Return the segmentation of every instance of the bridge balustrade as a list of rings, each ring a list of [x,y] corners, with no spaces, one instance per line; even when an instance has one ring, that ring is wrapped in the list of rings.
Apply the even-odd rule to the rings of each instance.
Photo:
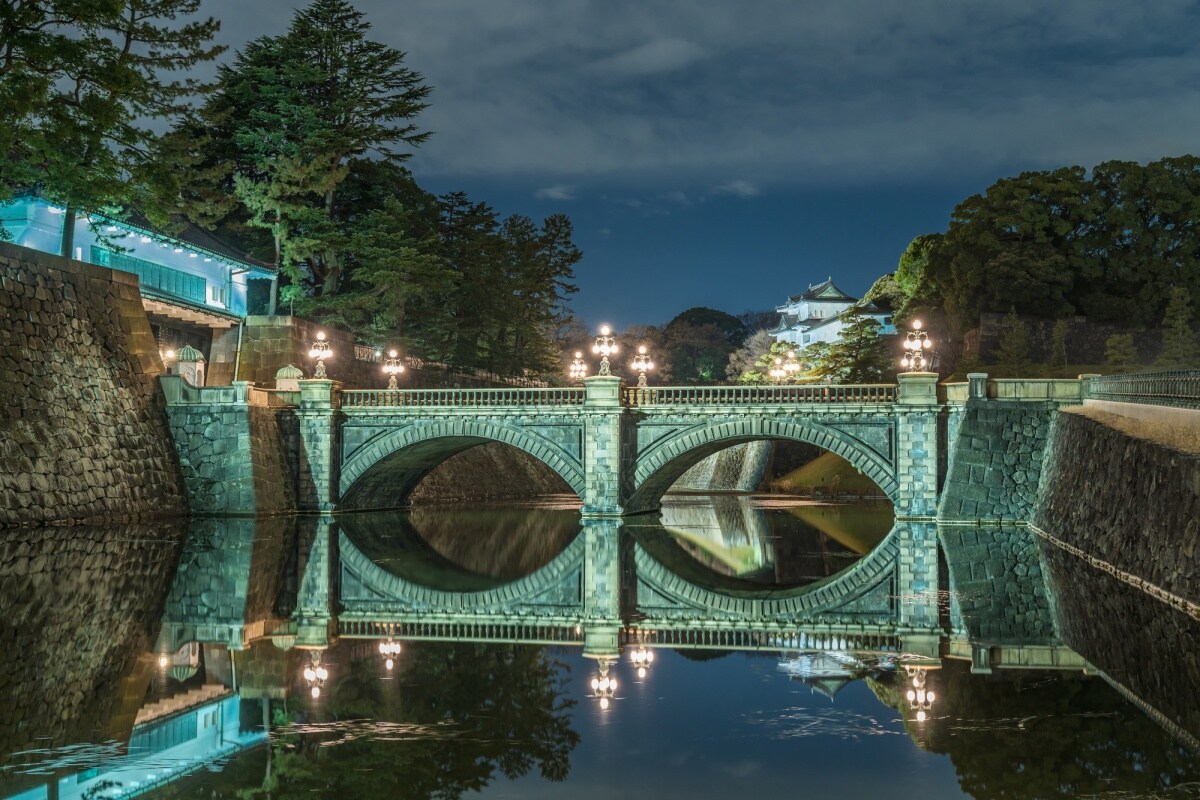
[[[1089,376],[1084,379],[1084,396],[1088,399],[1200,409],[1200,370],[1176,370],[1117,375]]]
[[[343,407],[442,407],[449,408],[511,406],[544,406],[583,405],[585,396],[583,388],[540,388],[478,389],[464,388],[460,389],[400,390],[350,390],[341,392],[341,403]]]
[[[741,405],[807,403],[894,403],[897,398],[897,386],[890,384],[866,385],[757,386],[736,386],[625,388],[622,393],[625,404],[631,407],[654,405],[674,405],[678,404],[699,405]]]

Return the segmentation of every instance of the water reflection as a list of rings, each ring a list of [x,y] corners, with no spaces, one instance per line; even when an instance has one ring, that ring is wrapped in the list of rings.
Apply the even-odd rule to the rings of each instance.
[[[549,781],[567,781],[572,794],[611,793],[627,782],[657,794],[728,796],[745,790],[834,792],[1028,797],[1185,792],[1200,776],[1187,736],[1195,721],[1195,633],[1174,609],[1097,584],[1060,552],[1043,553],[1025,529],[938,528],[929,522],[854,527],[852,509],[792,507],[769,514],[753,501],[700,506],[689,499],[654,528],[640,520],[581,520],[572,509],[537,509],[459,524],[450,516],[192,522],[183,545],[179,528],[78,532],[71,538],[13,534],[0,570],[0,644],[6,651],[0,685],[18,689],[0,721],[6,758],[0,767],[0,797],[124,797],[167,782],[180,795],[360,796],[381,791],[408,797],[454,797],[469,791],[527,794]],[[783,570],[786,517],[856,556],[850,568]],[[1092,614],[1064,585],[1104,597]],[[757,553],[740,575],[731,566],[738,548]],[[779,579],[803,572],[817,581],[799,586]],[[1181,636],[1150,652],[1152,636]]]

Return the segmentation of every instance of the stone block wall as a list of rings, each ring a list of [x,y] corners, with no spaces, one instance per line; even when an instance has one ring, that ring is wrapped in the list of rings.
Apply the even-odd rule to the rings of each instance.
[[[1097,560],[1192,603],[1200,604],[1200,456],[1187,454],[1147,440],[1135,438],[1079,413],[1061,413],[1055,428],[1051,452],[1033,523],[1047,534]]]
[[[185,494],[155,378],[164,371],[140,297],[137,277],[0,242],[0,440],[0,527],[160,517],[186,513]]]
[[[993,522],[1026,522],[1031,518],[1056,409],[1054,402],[970,400],[959,418],[957,437],[950,442],[950,455],[939,513],[942,519]]]
[[[733,446],[707,457],[683,474],[672,487],[670,491],[732,491],[751,492],[759,490],[771,461],[773,444],[767,440]]]
[[[296,482],[288,463],[279,415],[286,413],[270,408],[242,404],[212,405],[181,405],[168,406],[170,426],[187,490],[188,504],[194,514],[245,514],[286,512],[296,509]]]
[[[354,357],[354,341],[352,335],[311,321],[289,316],[250,316],[245,319],[236,379],[250,381],[263,388],[274,388],[275,372],[290,363],[302,369],[307,377],[311,377],[315,364],[309,353],[318,331],[325,331],[334,355],[325,362],[329,375],[348,389],[382,388],[387,384],[379,363],[357,361]]]

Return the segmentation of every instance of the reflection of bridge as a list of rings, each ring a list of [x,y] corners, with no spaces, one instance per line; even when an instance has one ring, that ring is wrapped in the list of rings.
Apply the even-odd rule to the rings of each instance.
[[[977,669],[1016,661],[1028,665],[1079,665],[1054,639],[1040,577],[1023,590],[1028,608],[986,607],[971,599],[971,568],[957,569],[958,559],[950,555],[951,586],[938,586],[938,527],[931,522],[900,522],[877,548],[847,570],[810,586],[787,590],[749,586],[715,588],[674,573],[628,531],[620,518],[583,518],[581,532],[565,550],[540,569],[520,579],[476,591],[449,591],[377,563],[355,544],[355,517],[326,517],[301,520],[300,552],[287,560],[295,577],[278,579],[281,537],[276,527],[255,538],[253,521],[197,521],[198,527],[228,526],[221,535],[193,536],[166,612],[159,648],[168,652],[193,639],[225,644],[236,650],[265,635],[283,645],[321,650],[338,638],[500,641],[582,646],[586,655],[611,658],[631,641],[651,646],[784,650],[801,646],[937,655],[947,630],[938,608],[939,591],[961,585],[966,591],[950,610],[957,654],[972,658]],[[294,599],[272,605],[256,587],[262,582],[297,586]],[[219,607],[204,607],[205,588],[222,584]],[[1036,558],[1036,550],[1015,548],[1011,559]]]

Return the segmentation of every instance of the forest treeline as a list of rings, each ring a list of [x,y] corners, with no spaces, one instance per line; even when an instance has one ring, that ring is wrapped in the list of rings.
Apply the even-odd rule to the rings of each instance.
[[[422,189],[403,163],[430,134],[419,123],[431,93],[421,74],[405,65],[405,54],[372,39],[369,21],[346,0],[317,0],[296,12],[285,34],[256,38],[232,56],[208,85],[180,76],[219,56],[223,48],[211,44],[220,22],[198,16],[200,0],[25,0],[0,5],[0,110],[5,117],[0,143],[8,157],[0,172],[0,200],[31,188],[67,210],[62,253],[72,253],[70,234],[77,214],[99,212],[118,217],[137,210],[165,229],[195,223],[250,255],[281,270],[280,303],[299,314],[346,327],[366,344],[399,344],[418,356],[503,373],[557,371],[561,359],[552,335],[567,317],[566,301],[575,291],[574,268],[581,258],[569,217],[555,214],[539,222],[522,215],[501,216],[487,203],[458,192],[435,196]]]

